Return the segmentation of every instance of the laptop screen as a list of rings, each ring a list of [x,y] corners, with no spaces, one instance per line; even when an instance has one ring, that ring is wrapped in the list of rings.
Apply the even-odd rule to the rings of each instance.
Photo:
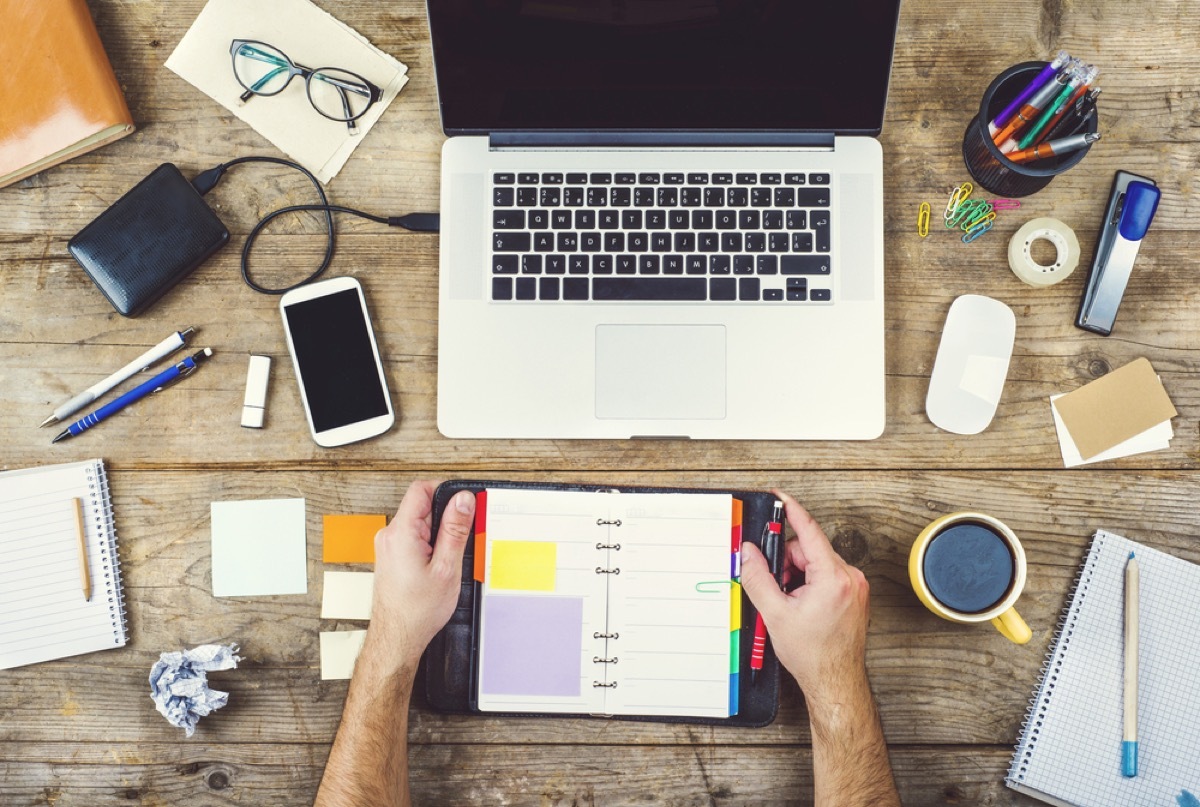
[[[449,134],[558,130],[579,131],[766,131],[877,134],[882,127],[900,0],[427,0],[444,130]]]

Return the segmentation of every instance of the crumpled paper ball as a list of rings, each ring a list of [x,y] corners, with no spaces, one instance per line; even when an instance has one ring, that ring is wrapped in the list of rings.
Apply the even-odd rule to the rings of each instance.
[[[193,736],[198,719],[224,706],[228,701],[228,693],[212,690],[207,685],[207,672],[233,669],[241,659],[236,653],[239,646],[210,644],[188,650],[162,653],[150,673],[151,696],[159,712],[173,725],[185,729],[187,738]]]

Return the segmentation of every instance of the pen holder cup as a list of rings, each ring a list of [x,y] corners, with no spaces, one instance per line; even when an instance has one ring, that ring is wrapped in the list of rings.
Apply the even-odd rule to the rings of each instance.
[[[1009,197],[1024,197],[1041,190],[1056,176],[1078,164],[1090,150],[1090,146],[1070,153],[1022,164],[1009,161],[994,143],[988,129],[989,122],[1006,107],[1045,66],[1045,62],[1030,61],[1016,65],[999,74],[992,82],[983,95],[978,113],[967,126],[962,146],[964,162],[975,183],[995,195]],[[1093,106],[1078,133],[1093,133],[1097,131],[1097,111]]]

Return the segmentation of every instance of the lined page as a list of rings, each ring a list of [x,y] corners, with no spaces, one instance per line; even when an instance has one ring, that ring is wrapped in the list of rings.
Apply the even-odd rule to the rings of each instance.
[[[108,505],[107,484],[100,461],[83,462],[0,474],[0,670],[120,646],[125,644],[122,600]],[[90,601],[84,599],[80,568],[75,509],[75,498],[81,498],[92,593]]]
[[[609,624],[620,637],[610,643],[609,657],[617,657],[608,674],[618,685],[607,692],[606,711],[613,714],[667,715],[721,718],[730,716],[730,571],[732,496],[716,494],[620,494],[611,496],[613,517],[622,523],[613,533],[621,547],[613,555],[620,572],[609,579]]]
[[[1200,566],[1101,530],[1094,540],[1007,780],[1009,786],[1051,802],[1084,805],[1173,805],[1189,803],[1182,794],[1200,795],[1200,605]],[[1123,621],[1125,564],[1131,551],[1135,552],[1140,570],[1139,667],[1138,706],[1139,774],[1131,779],[1121,776],[1121,747],[1123,724]]]
[[[593,636],[605,632],[605,574],[597,574],[603,553],[595,548],[607,531],[596,523],[604,517],[610,493],[507,489],[486,490],[486,567],[481,609],[478,704],[481,711],[583,713],[602,712],[603,696],[603,666],[593,661],[601,655],[605,639]]]

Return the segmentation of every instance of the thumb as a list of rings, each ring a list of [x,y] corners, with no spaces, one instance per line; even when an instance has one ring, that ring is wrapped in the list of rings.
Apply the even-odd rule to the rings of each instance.
[[[473,522],[475,510],[475,497],[468,491],[460,491],[450,501],[443,512],[432,559],[433,565],[442,567],[447,574],[459,575],[466,545]]]
[[[747,596],[758,611],[763,614],[764,619],[770,619],[784,607],[787,599],[770,571],[765,558],[757,546],[749,542],[744,542],[741,548],[741,584]]]

